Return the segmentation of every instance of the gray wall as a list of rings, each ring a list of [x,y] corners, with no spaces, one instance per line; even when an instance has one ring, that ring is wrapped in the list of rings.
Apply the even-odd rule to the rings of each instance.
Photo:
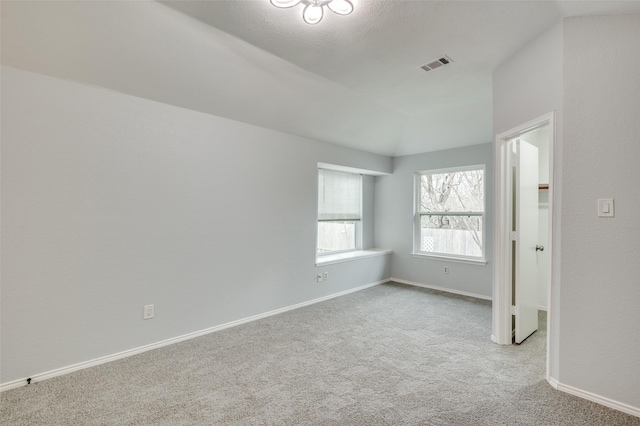
[[[392,175],[377,177],[375,199],[375,246],[393,249],[392,260],[392,270],[393,278],[430,286],[487,297],[492,296],[493,219],[493,155],[492,144],[485,144],[408,156],[396,157],[393,161],[394,171]],[[486,257],[489,262],[485,265],[474,265],[434,259],[412,257],[413,245],[413,229],[414,175],[416,171],[472,165],[484,164],[486,168]],[[451,269],[448,274],[442,274],[443,265]]]
[[[2,216],[1,383],[7,382],[149,344],[372,283],[390,277],[388,255],[323,267],[331,273],[328,283],[316,284],[315,257],[318,161],[389,173],[392,166],[390,158],[290,135],[102,89],[4,67],[2,71]],[[155,303],[155,319],[142,321],[142,306]],[[371,206],[373,178],[366,178],[365,205]],[[372,230],[372,212],[365,213],[365,229]],[[364,241],[372,244],[371,234]]]
[[[554,153],[555,170],[554,181],[549,184],[553,186],[556,207],[561,199],[562,130],[563,120],[562,102],[563,78],[563,57],[562,24],[560,23],[539,36],[498,67],[493,74],[494,131],[496,135],[532,120],[552,111],[556,111],[556,127]],[[559,317],[553,315],[558,309],[559,298],[560,244],[561,226],[560,228],[561,208],[555,208],[553,220],[554,231],[553,240],[553,285],[551,291],[550,322],[550,373],[553,378],[558,378]]]
[[[640,410],[640,334],[637,329],[640,322],[640,262],[640,222],[636,216],[640,210],[640,167],[640,34],[640,15],[612,17],[594,17],[567,19],[564,24],[564,117],[563,142],[562,257],[560,327],[560,378],[563,383],[627,404]],[[615,198],[615,218],[602,219],[596,216],[597,198]]]
[[[297,66],[203,22],[186,15],[156,1],[2,1],[1,25],[2,65],[101,87],[242,122],[251,123],[283,132],[341,144],[382,154],[389,153],[388,140],[400,140],[399,135],[416,134],[422,127],[406,128],[408,117],[392,108],[384,106],[357,92]],[[268,2],[260,1],[260,7],[268,8]]]
[[[554,190],[553,283],[550,311],[552,316],[551,333],[550,374],[562,385],[640,410],[640,356],[640,342],[637,331],[640,315],[636,305],[640,297],[638,250],[639,223],[633,215],[640,210],[640,200],[637,184],[640,180],[637,162],[640,157],[640,80],[637,73],[640,68],[640,15],[623,16],[572,18],[547,31],[500,66],[494,73],[494,132],[500,133],[552,110],[557,111]],[[616,216],[610,219],[597,219],[595,201],[599,198],[615,198]]]

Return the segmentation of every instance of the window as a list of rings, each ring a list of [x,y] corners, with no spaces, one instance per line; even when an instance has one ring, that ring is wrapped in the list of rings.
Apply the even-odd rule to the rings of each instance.
[[[416,198],[414,252],[419,254],[480,261],[484,260],[485,193],[484,178],[484,166],[472,166],[470,167],[420,172],[416,174]]]
[[[362,189],[362,175],[355,174],[326,169],[318,169],[318,224],[317,251],[318,255],[355,250],[360,248]]]

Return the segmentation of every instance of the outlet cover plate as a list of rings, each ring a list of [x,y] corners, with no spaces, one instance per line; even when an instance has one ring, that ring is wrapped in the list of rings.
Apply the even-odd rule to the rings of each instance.
[[[145,319],[152,319],[154,316],[154,305],[146,305],[144,306],[143,317]]]

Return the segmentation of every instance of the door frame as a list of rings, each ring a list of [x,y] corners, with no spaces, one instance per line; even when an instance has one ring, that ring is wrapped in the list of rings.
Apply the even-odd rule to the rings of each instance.
[[[554,168],[555,124],[555,112],[553,111],[497,135],[495,141],[495,186],[496,192],[494,238],[495,243],[494,256],[494,279],[492,312],[493,332],[491,339],[496,343],[503,345],[512,344],[512,325],[511,314],[512,296],[511,281],[512,255],[511,232],[512,194],[509,145],[508,141],[530,131],[547,124],[549,125],[549,204],[548,213],[549,217],[548,240],[548,256],[549,262],[547,286],[547,348],[546,375],[549,380],[549,355],[551,312],[551,305],[553,269],[553,241],[552,237],[553,223],[553,193],[555,185]]]

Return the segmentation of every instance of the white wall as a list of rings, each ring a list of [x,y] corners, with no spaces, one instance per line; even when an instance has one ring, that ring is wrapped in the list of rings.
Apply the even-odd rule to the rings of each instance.
[[[550,182],[554,189],[554,202],[557,207],[561,199],[562,191],[561,185],[562,177],[558,172],[562,163],[562,153],[563,99],[562,95],[563,81],[563,43],[562,25],[559,23],[543,33],[499,66],[493,73],[494,134],[499,134],[552,111],[556,111],[556,128],[553,154],[555,167],[554,182]],[[555,208],[553,220],[554,232],[552,244],[554,250],[553,257],[553,282],[550,312],[550,373],[552,378],[558,378],[559,317],[552,314],[559,309],[560,265],[559,261],[561,226],[560,228],[561,208]]]
[[[497,67],[493,74],[493,120],[494,134],[499,134],[538,117],[555,110],[561,118],[562,96],[562,27],[560,23],[543,33]],[[557,122],[557,129],[561,127]]]
[[[4,383],[321,297],[390,277],[388,255],[321,268],[330,271],[330,281],[316,284],[315,253],[318,161],[383,172],[391,172],[391,158],[290,135],[103,89],[2,67],[2,217],[1,382]],[[155,319],[142,321],[142,306],[155,303]],[[373,177],[366,179],[365,204],[371,206]],[[373,229],[371,212],[365,215],[365,229]],[[374,237],[370,235],[364,241],[371,245]]]
[[[393,158],[393,175],[376,177],[375,194],[375,246],[393,249],[392,260],[393,278],[491,298],[492,290],[493,225],[493,158],[492,143]],[[425,170],[472,165],[485,164],[487,180],[486,193],[486,257],[489,263],[485,265],[476,265],[440,260],[412,257],[413,243],[414,173]],[[442,270],[445,265],[451,269],[447,275]]]
[[[562,383],[635,407],[636,413],[640,413],[640,310],[637,305],[640,300],[640,222],[637,217],[640,207],[640,166],[640,42],[640,15],[592,17],[566,19],[564,25],[564,111],[563,146],[562,255],[560,327],[560,378]],[[602,219],[596,216],[597,198],[615,198],[615,218]]]

